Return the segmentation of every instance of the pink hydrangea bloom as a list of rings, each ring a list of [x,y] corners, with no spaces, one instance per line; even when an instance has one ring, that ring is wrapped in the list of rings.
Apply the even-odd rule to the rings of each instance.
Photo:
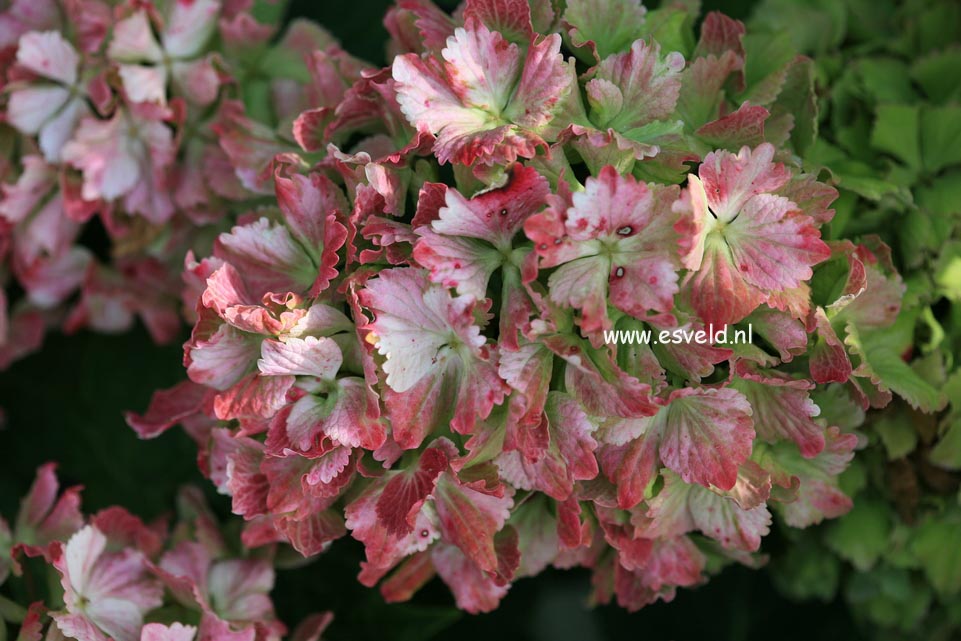
[[[26,135],[37,135],[40,148],[48,161],[55,162],[59,160],[63,146],[72,137],[77,123],[88,111],[83,90],[79,85],[80,58],[76,50],[58,31],[25,33],[21,38],[17,50],[17,62],[26,71],[36,75],[37,81],[12,91],[7,104],[7,116],[9,123]]]
[[[481,21],[469,17],[466,26],[455,30],[438,57],[429,56],[426,60],[414,54],[399,56],[392,65],[394,79],[397,84],[397,99],[405,115],[415,127],[437,135],[434,152],[440,162],[507,164],[519,158],[532,158],[538,146],[545,147],[552,134],[552,121],[571,91],[573,72],[560,55],[561,36],[555,34],[527,43],[526,49],[508,41],[499,31],[493,31]]]
[[[108,59],[117,63],[124,90],[131,101],[166,103],[168,82],[174,84],[179,93],[198,105],[208,105],[216,98],[219,86],[219,77],[208,56],[202,56],[204,48],[216,29],[221,3],[217,0],[176,0],[170,4],[169,15],[165,16],[159,42],[153,33],[150,15],[142,8],[116,23],[107,51]]]
[[[549,567],[587,566],[594,572],[595,598],[635,609],[694,585],[727,561],[753,564],[775,512],[797,527],[840,515],[851,507],[838,482],[857,440],[818,405],[825,383],[862,408],[891,398],[863,355],[858,332],[894,323],[904,288],[880,244],[823,241],[836,191],[798,168],[792,109],[807,88],[753,78],[742,24],[714,12],[704,18],[698,38],[666,38],[638,1],[569,0],[563,10],[547,0],[469,0],[451,16],[427,0],[401,0],[386,18],[394,59],[378,70],[348,56],[323,28],[296,20],[277,38],[247,12],[247,3],[178,0],[89,11],[84,29],[23,33],[9,75],[12,119],[29,150],[8,180],[0,208],[12,275],[27,293],[0,330],[13,336],[30,311],[70,304],[65,327],[120,331],[139,317],[159,340],[176,336],[180,306],[194,325],[183,356],[188,381],[156,393],[148,412],[127,419],[147,439],[180,422],[199,446],[201,468],[245,523],[241,539],[249,549],[287,544],[307,558],[348,534],[366,546],[359,579],[393,601],[407,599],[435,575],[449,586],[459,607],[475,613],[495,608],[514,580]],[[74,638],[276,639],[280,634],[268,596],[274,572],[262,558],[232,559],[199,539],[165,547],[161,534],[113,511],[75,532],[57,560],[69,599],[53,618]],[[108,231],[115,257],[105,266],[74,246],[84,224],[96,216]],[[141,625],[167,592],[195,614],[196,628]],[[818,274],[841,274],[835,301],[813,285]],[[753,331],[755,344],[729,344],[715,332]],[[281,79],[270,76],[276,58],[291,66]],[[695,22],[676,7],[679,29]],[[795,59],[770,77],[784,79]],[[262,85],[235,87],[261,75]]]
[[[3,366],[37,347],[46,328],[62,321],[67,332],[85,328],[108,332],[125,331],[139,316],[156,340],[167,343],[179,333],[181,312],[176,291],[179,271],[190,248],[207,252],[222,220],[248,210],[258,186],[250,180],[245,131],[227,135],[227,123],[245,122],[277,144],[254,156],[265,161],[267,182],[273,183],[272,157],[276,151],[297,149],[288,125],[303,109],[326,108],[330,114],[363,64],[348,58],[328,34],[300,22],[275,44],[260,37],[254,59],[299,59],[321,45],[326,53],[305,64],[301,74],[316,78],[308,87],[288,79],[275,82],[278,122],[253,122],[221,87],[244,75],[251,52],[235,46],[237,31],[269,34],[273,28],[255,23],[248,4],[209,0],[110,4],[96,0],[73,0],[64,3],[42,2],[16,2],[0,11],[0,41],[5,49],[1,83],[8,96],[2,115],[11,128],[12,155],[3,168],[1,283],[6,291],[26,291],[24,299],[5,300],[0,345]],[[110,241],[98,260],[85,245],[100,232],[84,235],[86,225],[103,226]],[[273,113],[274,105],[261,105],[260,113]],[[134,292],[155,291],[143,301]],[[338,79],[339,65],[344,66],[345,80]],[[16,332],[17,342],[8,341],[10,330]]]
[[[180,421],[197,442],[209,477],[245,519],[247,545],[286,542],[304,555],[318,554],[346,532],[366,545],[359,579],[393,601],[408,599],[434,575],[448,584],[459,607],[475,613],[496,607],[514,579],[554,566],[584,565],[595,570],[595,597],[635,609],[701,582],[717,562],[752,562],[776,510],[798,527],[843,513],[849,504],[836,482],[857,440],[822,416],[812,394],[825,381],[847,382],[855,374],[837,332],[866,323],[897,296],[901,282],[868,248],[831,247],[819,237],[836,191],[791,166],[789,150],[766,141],[765,125],[780,96],[754,93],[757,104],[736,100],[724,88],[744,84],[743,25],[714,13],[706,18],[698,44],[684,56],[628,35],[646,27],[639,3],[624,17],[609,3],[571,2],[560,17],[544,2],[471,0],[453,17],[424,0],[399,3],[386,18],[396,55],[389,69],[364,72],[346,84],[324,80],[336,53],[322,44],[314,83],[324,98],[293,121],[299,152],[237,111],[219,132],[245,186],[274,193],[280,207],[245,217],[216,241],[211,258],[189,261],[185,276],[197,305],[197,321],[184,355],[190,382],[157,393],[146,415],[127,418],[148,439]],[[712,335],[701,343],[613,342],[611,332],[695,332],[751,323],[765,344],[729,346]],[[850,282],[838,300],[813,303],[809,280],[833,252],[847,263]],[[591,68],[577,77],[561,36]],[[437,165],[454,164],[453,181],[436,182]],[[863,387],[854,379],[843,392],[864,403]],[[810,354],[810,372],[793,364],[796,357]],[[340,149],[347,135],[358,136],[351,151]]]
[[[52,462],[38,469],[36,481],[23,502],[13,530],[0,518],[0,544],[3,554],[0,569],[0,584],[10,571],[31,574],[25,578],[29,585],[42,585],[47,570],[57,576],[62,587],[30,605],[23,620],[20,639],[63,638],[81,641],[191,641],[202,638],[217,641],[280,641],[288,629],[276,618],[270,594],[274,581],[273,558],[267,554],[255,559],[230,557],[223,530],[197,488],[184,488],[177,502],[182,510],[173,533],[162,523],[147,525],[124,509],[112,506],[86,518],[80,511],[80,488],[70,488],[58,497],[58,483]],[[300,640],[317,641],[332,617],[325,613],[308,617],[291,636]],[[36,562],[20,563],[24,556],[41,558]],[[166,623],[152,622],[161,617]]]

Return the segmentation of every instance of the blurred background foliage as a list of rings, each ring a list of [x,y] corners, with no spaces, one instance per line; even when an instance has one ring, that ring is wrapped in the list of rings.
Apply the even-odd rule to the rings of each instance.
[[[782,592],[798,598],[831,599],[842,593],[856,619],[872,626],[872,638],[942,640],[961,638],[961,327],[961,4],[955,0],[762,0],[752,13],[751,26],[781,32],[817,63],[821,135],[803,159],[810,172],[827,166],[841,193],[828,235],[834,239],[878,234],[892,249],[892,258],[907,287],[896,325],[873,336],[876,363],[883,348],[890,356],[880,375],[898,395],[882,412],[870,412],[861,430],[867,444],[840,481],[856,506],[847,516],[812,530],[785,532],[792,540],[770,566],[770,575]]]
[[[945,594],[933,594],[917,558],[898,557],[892,536],[905,536],[904,522],[886,485],[891,461],[910,457],[916,446],[895,420],[867,434],[875,448],[860,460],[849,480],[859,493],[857,511],[844,521],[798,535],[777,528],[762,549],[772,557],[771,572],[732,568],[697,590],[682,590],[671,604],[658,603],[632,615],[614,607],[583,608],[590,586],[588,573],[552,571],[517,583],[496,613],[473,617],[457,612],[447,591],[435,581],[408,604],[390,605],[355,581],[363,548],[351,539],[336,541],[331,551],[303,567],[279,571],[275,599],[281,616],[290,626],[313,611],[331,609],[337,617],[326,638],[332,641],[402,641],[508,639],[526,641],[598,641],[611,639],[756,641],[804,639],[859,641],[878,638],[870,623],[885,625],[894,639],[906,637],[913,626],[926,638],[951,639],[950,614],[931,605]],[[958,163],[935,167],[905,152],[903,136],[930,106],[919,106],[917,115],[887,108],[888,103],[957,105],[959,95],[961,3],[925,1],[897,4],[883,0],[704,0],[701,14],[715,9],[749,22],[750,28],[780,32],[798,50],[816,58],[821,89],[823,143],[811,150],[813,161],[843,168],[836,173],[843,189],[831,237],[881,231],[895,248],[900,269],[937,275],[942,253],[936,246],[958,229],[934,219],[957,207]],[[82,483],[88,512],[117,503],[146,518],[160,518],[172,509],[177,487],[188,482],[204,487],[216,508],[225,515],[229,507],[196,472],[196,448],[179,429],[150,442],[140,442],[122,420],[123,410],[145,408],[152,391],[176,383],[183,375],[179,346],[156,348],[142,329],[122,336],[51,336],[42,350],[0,375],[0,400],[6,428],[0,431],[0,513],[13,514],[39,463],[56,459],[64,484]],[[303,15],[325,25],[354,55],[382,65],[387,35],[380,20],[392,0],[290,0],[287,19]],[[957,305],[945,307],[938,283],[914,283],[912,305],[935,310],[923,318],[958,317]],[[961,526],[930,534],[961,562]],[[932,233],[899,234],[898,218],[907,216]],[[944,322],[941,352],[958,352],[949,324]],[[931,609],[939,613],[941,627],[919,627]],[[912,66],[912,58],[924,56],[928,63]],[[954,284],[949,279],[943,287],[955,297]],[[438,0],[448,10],[457,2]]]

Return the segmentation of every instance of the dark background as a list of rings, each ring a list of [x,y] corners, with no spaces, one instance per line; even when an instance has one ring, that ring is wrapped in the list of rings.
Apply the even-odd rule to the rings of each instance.
[[[778,596],[765,572],[733,567],[696,590],[681,590],[673,603],[657,603],[631,615],[615,607],[584,608],[590,581],[589,573],[549,571],[536,578],[518,581],[496,612],[476,617],[457,612],[445,586],[435,579],[410,603],[387,606],[376,591],[364,588],[354,579],[364,551],[353,539],[342,539],[327,553],[303,568],[280,571],[274,597],[281,617],[290,627],[310,612],[333,609],[336,618],[326,637],[331,641],[403,641],[501,639],[540,641],[594,641],[642,638],[647,641],[678,640],[758,641],[804,639],[856,641],[863,638],[841,601],[796,603]],[[177,428],[150,442],[139,441],[122,419],[124,409],[144,410],[152,391],[174,384],[183,377],[180,345],[156,347],[140,327],[136,331],[117,337],[84,333],[69,337],[50,335],[41,351],[0,374],[0,404],[7,417],[0,435],[0,513],[12,517],[39,464],[49,460],[59,461],[63,484],[83,483],[85,511],[90,512],[117,503],[148,519],[170,512],[178,486],[191,482],[206,488],[217,510],[228,513],[227,500],[214,494],[196,470],[194,444]],[[380,21],[391,0],[292,0],[290,15],[311,17],[329,28],[351,54],[383,64],[386,33]],[[733,17],[746,18],[751,1],[704,1],[704,10],[721,9]],[[775,557],[783,544],[776,531],[765,541],[763,550]],[[447,9],[456,3],[440,1]]]

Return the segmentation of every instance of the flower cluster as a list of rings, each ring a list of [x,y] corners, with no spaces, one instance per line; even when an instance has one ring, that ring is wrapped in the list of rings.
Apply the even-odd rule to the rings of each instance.
[[[99,0],[15,0],[0,16],[0,85],[4,96],[0,134],[4,149],[0,208],[0,368],[38,347],[48,326],[111,332],[126,330],[138,316],[158,343],[176,339],[183,329],[180,274],[187,251],[209,253],[212,239],[231,224],[232,215],[255,206],[259,195],[255,178],[243,173],[242,133],[255,132],[264,140],[256,153],[272,154],[285,145],[294,146],[289,123],[304,109],[341,96],[328,77],[340,68],[348,79],[359,67],[322,29],[306,22],[293,22],[279,42],[271,42],[276,26],[257,22],[251,15],[253,1],[175,0],[112,3]],[[185,306],[192,319],[193,301]]]
[[[19,639],[76,639],[80,641],[189,641],[206,638],[215,641],[279,641],[287,630],[276,618],[269,594],[275,581],[272,554],[236,556],[198,489],[184,487],[178,499],[179,522],[171,530],[163,520],[149,525],[120,507],[109,507],[87,518],[80,511],[80,487],[71,487],[60,493],[54,464],[42,465],[12,527],[0,517],[0,588],[7,582],[22,601],[0,596],[0,625],[21,624]],[[306,618],[293,636],[304,641],[317,641],[331,619],[331,614],[319,614]]]
[[[882,242],[869,238],[862,244],[821,238],[837,192],[796,165],[816,132],[811,60],[750,58],[742,24],[714,12],[705,17],[696,41],[687,10],[670,6],[648,12],[633,0],[569,0],[562,12],[545,0],[469,0],[451,17],[427,0],[402,0],[386,16],[394,57],[389,68],[338,74],[340,97],[303,110],[291,124],[300,152],[265,144],[256,128],[238,126],[220,133],[247,188],[272,189],[277,203],[252,212],[216,239],[211,256],[190,262],[184,278],[195,293],[197,321],[184,351],[188,381],[156,394],[148,411],[127,420],[146,439],[180,422],[200,445],[202,469],[246,521],[243,539],[248,547],[284,541],[309,557],[348,532],[367,547],[359,578],[394,601],[407,599],[436,574],[450,587],[460,608],[473,612],[493,610],[515,580],[552,566],[593,568],[595,600],[635,609],[701,582],[724,561],[752,564],[775,511],[789,526],[804,527],[846,513],[852,505],[837,483],[859,441],[849,430],[849,415],[891,399],[857,340],[865,331],[893,323],[905,289]],[[613,344],[610,331],[752,329],[754,344]]]

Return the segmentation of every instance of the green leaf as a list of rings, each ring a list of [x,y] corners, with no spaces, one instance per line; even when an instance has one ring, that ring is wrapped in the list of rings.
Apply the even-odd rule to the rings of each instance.
[[[921,148],[919,136],[920,107],[916,105],[882,105],[877,108],[875,123],[871,136],[871,143],[875,148],[888,153],[914,168],[921,168]]]
[[[855,211],[856,207],[860,210],[863,206],[854,192],[843,188],[839,193],[838,199],[831,205],[835,211],[835,215],[828,225],[826,230],[822,229],[822,237],[826,240],[838,240],[845,237],[845,230],[847,225]]]
[[[846,256],[840,255],[835,255],[815,268],[813,276],[810,282],[812,302],[817,305],[826,307],[835,302],[843,293],[850,271],[849,263]]]
[[[867,487],[868,481],[866,466],[861,458],[855,458],[843,472],[838,476],[838,486],[844,494],[857,500],[857,495]]]
[[[772,562],[770,577],[778,589],[795,599],[819,599],[826,602],[834,598],[838,588],[840,572],[840,564],[836,556],[825,554],[821,547],[813,543],[809,537],[805,537],[800,542],[792,544],[785,553]]]
[[[889,389],[900,396],[916,409],[926,412],[935,412],[943,408],[947,402],[946,396],[921,378],[900,356],[891,328],[876,330],[860,331],[853,323],[848,323],[845,342],[861,359],[860,373],[866,375],[883,390]]]
[[[600,4],[583,0],[568,0],[562,19],[576,30],[571,38],[579,42],[594,41],[598,56],[602,60],[612,54],[626,51],[634,41],[644,35],[645,23],[645,13],[638,0],[606,0]],[[575,48],[575,54],[585,62],[593,64],[593,56],[586,47]]]
[[[936,217],[934,222],[942,224],[938,232],[943,239],[950,236],[951,225],[957,225],[961,215],[961,169],[953,169],[940,175],[927,184],[919,185],[916,190],[918,205],[927,210]]]
[[[891,524],[889,509],[886,505],[877,501],[864,500],[856,503],[850,512],[830,524],[825,535],[825,543],[842,558],[852,563],[858,570],[865,571],[871,569],[888,547]]]
[[[911,84],[910,72],[908,66],[899,59],[886,58],[865,58],[857,61],[857,69],[864,88],[873,98],[876,103],[912,103],[917,101],[917,95]]]
[[[940,2],[931,2],[917,17],[917,44],[919,53],[925,53],[946,47],[961,40],[961,7],[953,0],[944,0]]]
[[[633,141],[646,144],[656,144],[662,141],[667,137],[673,136],[679,134],[683,131],[684,123],[679,120],[674,121],[654,121],[640,127],[637,127],[621,132],[623,136]]]
[[[961,547],[958,543],[961,530],[961,514],[956,511],[937,517],[930,517],[918,527],[912,543],[913,551],[920,561],[926,576],[939,595],[946,598],[956,596],[961,590]]]
[[[919,577],[915,578],[909,570],[881,566],[867,573],[854,573],[847,584],[845,592],[848,600],[858,611],[862,612],[874,623],[884,628],[892,628],[906,633],[917,630],[929,609],[932,598],[931,590]],[[894,633],[891,639],[902,639],[907,637]]]
[[[937,443],[931,450],[929,455],[929,459],[933,464],[946,469],[953,470],[961,470],[961,416],[957,416],[948,424],[945,432]]]
[[[951,49],[935,52],[914,62],[911,72],[912,78],[917,82],[932,101],[941,104],[961,99],[961,48],[955,47]]]
[[[26,614],[26,609],[21,605],[1,595],[0,596],[0,628],[5,627],[4,621],[17,624],[22,623]]]
[[[946,106],[944,107],[928,107],[923,111],[920,123],[921,141],[925,169],[933,174],[951,165],[961,164],[961,106]]]
[[[245,109],[245,113],[254,120],[261,123],[270,123],[274,121],[274,116],[271,97],[271,91],[269,82],[265,80],[251,78],[246,82],[242,88],[242,97]]]
[[[692,15],[686,11],[672,7],[665,7],[650,11],[647,15],[643,30],[647,36],[660,44],[662,54],[678,50],[687,60],[691,55],[696,45]]]
[[[251,14],[259,23],[272,25],[281,24],[289,2],[288,0],[256,0],[251,9]]]
[[[267,78],[281,78],[293,80],[305,84],[310,83],[311,79],[310,73],[301,55],[297,52],[287,47],[276,46],[270,49],[261,57],[259,68]]]
[[[897,240],[906,264],[913,268],[920,267],[924,262],[940,245],[943,238],[936,233],[932,217],[927,211],[920,209],[912,209],[905,212],[898,224],[898,235]]]
[[[783,31],[789,36],[798,51],[808,54],[821,54],[840,45],[843,39],[847,25],[845,4],[834,0],[808,0],[801,2],[794,0],[764,0],[755,8],[750,25],[749,32],[759,29],[776,32]]]
[[[923,311],[920,320],[919,327],[924,327],[929,335],[928,339],[919,344],[923,353],[927,353],[932,352],[938,348],[945,339],[946,335],[942,326],[934,316],[930,306],[926,306]]]
[[[793,126],[790,132],[790,140],[796,152],[803,156],[815,141],[818,130],[818,108],[814,88],[814,62],[807,58],[797,58],[789,67],[782,88],[770,110],[773,119],[782,114],[791,114]]]
[[[848,391],[846,387],[840,384],[832,384],[825,386],[818,386],[811,394],[813,400],[820,410],[819,417],[831,424],[839,427],[844,431],[851,431],[861,426],[865,418],[865,412]]]
[[[909,419],[903,412],[885,413],[874,425],[874,429],[879,435],[887,453],[888,460],[893,460],[901,458],[911,453],[917,445],[918,436]]]
[[[849,15],[848,24],[848,35],[855,43],[867,41],[873,42],[884,38],[896,28],[897,8],[899,4],[898,0],[847,0],[844,4]]]
[[[830,144],[822,138],[818,138],[808,151],[805,160],[805,169],[812,173],[818,173],[821,168],[829,169],[837,186],[848,189],[869,200],[879,201],[887,197],[893,197],[904,203],[912,203],[911,193],[907,188],[893,184],[875,176],[878,172],[868,164],[852,159],[840,149]]]
[[[782,33],[762,33],[749,33],[743,37],[745,52],[745,65],[744,69],[746,89],[739,98],[741,102],[747,100],[756,105],[767,105],[775,99],[782,87],[788,70],[787,66],[795,56],[796,52],[789,37]]]
[[[934,269],[934,281],[941,293],[945,296],[957,302],[961,302],[961,241],[950,241],[944,245]]]

